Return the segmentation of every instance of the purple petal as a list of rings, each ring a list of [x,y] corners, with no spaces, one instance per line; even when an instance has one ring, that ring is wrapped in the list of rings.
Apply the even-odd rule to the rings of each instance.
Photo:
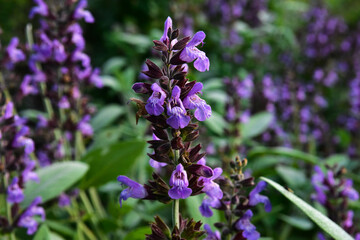
[[[186,188],[174,187],[170,189],[168,193],[171,198],[174,199],[184,199],[188,198],[191,194],[192,193],[192,189],[185,187]]]
[[[209,60],[206,56],[204,57],[198,57],[196,61],[195,60],[194,65],[195,69],[196,69],[201,72],[209,71],[209,68],[210,64]]]
[[[187,45],[187,47],[194,47],[200,44],[201,43],[203,43],[204,38],[205,40],[206,34],[202,31],[200,31],[196,33],[195,34],[191,40]]]

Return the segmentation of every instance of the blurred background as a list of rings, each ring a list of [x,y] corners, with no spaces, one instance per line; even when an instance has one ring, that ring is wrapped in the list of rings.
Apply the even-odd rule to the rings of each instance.
[[[165,19],[170,15],[176,28],[180,29],[183,36],[191,36],[200,29],[207,34],[203,48],[210,60],[210,72],[199,73],[190,68],[189,78],[204,82],[203,97],[213,109],[213,116],[201,125],[201,141],[206,149],[209,165],[226,167],[228,162],[237,155],[248,158],[250,164],[247,168],[255,177],[267,176],[292,189],[299,196],[324,211],[319,203],[313,202],[311,196],[314,191],[311,179],[314,164],[325,163],[347,167],[347,177],[353,179],[355,187],[359,191],[360,123],[360,1],[342,0],[306,1],[292,0],[221,0],[168,1],[161,0],[89,0],[89,8],[96,22],[83,25],[87,54],[92,58],[92,65],[100,68],[105,88],[87,90],[97,111],[91,122],[94,129],[93,139],[87,142],[90,150],[122,141],[151,139],[145,120],[135,124],[136,106],[129,103],[129,99],[136,96],[131,89],[132,84],[145,78],[140,73],[145,60],[149,58],[156,62],[156,54],[152,49],[152,40],[161,38]],[[117,198],[121,188],[113,181],[99,187],[102,199],[108,199],[112,220],[103,222],[109,232],[114,232],[123,239],[143,239],[143,234],[149,232],[148,224],[156,213],[170,220],[168,207],[160,203],[138,202],[130,198],[121,210],[118,206]],[[260,208],[253,221],[265,239],[314,239],[319,229],[298,210],[272,189],[268,188],[267,193],[273,205],[273,212],[266,213]],[[25,0],[0,0],[0,13],[1,41],[5,46],[14,35],[25,40],[25,28],[32,2]],[[137,162],[123,163],[129,174],[140,182],[144,182],[152,172],[144,153]],[[194,198],[185,200],[184,206],[189,216],[200,219],[200,214],[197,209],[202,199]],[[204,219],[205,224],[221,220],[222,216],[216,214],[210,219]],[[355,200],[349,207],[359,213],[360,202]],[[358,223],[358,214],[353,221]]]

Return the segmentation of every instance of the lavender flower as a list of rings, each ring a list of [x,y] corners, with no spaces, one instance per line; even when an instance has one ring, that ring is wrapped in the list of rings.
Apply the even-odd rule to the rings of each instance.
[[[125,176],[120,175],[117,179],[120,183],[125,185],[129,187],[125,189],[121,192],[121,193],[119,201],[120,202],[120,206],[122,206],[122,200],[126,201],[129,197],[134,198],[141,199],[146,197],[147,196],[147,192],[144,187],[140,184],[132,180]]]
[[[341,191],[341,195],[350,199],[350,200],[357,201],[359,198],[359,193],[352,187],[353,183],[354,182],[350,179],[346,179],[345,181],[343,190]]]
[[[94,22],[94,18],[91,13],[87,10],[85,10],[83,9],[87,7],[87,0],[80,0],[75,10],[73,17],[76,19],[82,19],[82,18],[88,23],[92,23]]]
[[[222,169],[218,167],[213,170],[214,173],[212,177],[208,178],[204,177],[200,177],[199,180],[200,182],[203,181],[203,186],[204,186],[202,190],[204,192],[209,196],[213,198],[220,199],[223,197],[223,193],[220,187],[217,183],[214,182],[214,180],[220,177],[223,171]]]
[[[63,193],[61,194],[60,195],[58,199],[58,203],[59,207],[63,208],[64,207],[69,206],[71,203],[70,195],[69,197],[67,194]]]
[[[180,98],[180,94],[181,90],[177,85],[173,88],[171,100],[169,102],[167,108],[167,113],[169,117],[166,121],[172,128],[177,129],[186,127],[189,123],[190,122],[190,118],[187,114],[186,116],[186,111]]]
[[[184,169],[182,165],[183,164],[178,164],[176,168],[173,172],[170,178],[170,182],[169,183],[172,188],[168,191],[169,196],[173,199],[184,199],[190,196],[192,192],[192,188],[188,188],[189,184],[187,177],[187,173]]]
[[[54,54],[54,58],[57,62],[61,63],[65,61],[67,57],[64,46],[61,43],[61,42],[56,39],[55,39],[52,44]]]
[[[35,147],[34,148],[34,143],[32,139],[25,137],[25,135],[29,134],[29,128],[26,126],[24,126],[16,133],[15,138],[13,142],[13,147],[24,147],[24,150],[26,154],[29,154],[33,152]]]
[[[150,115],[158,116],[162,114],[164,110],[163,106],[166,96],[166,94],[162,89],[157,83],[153,83],[155,84],[152,84],[151,88],[153,91],[152,95],[148,98],[147,103],[145,106],[145,107],[147,111]]]
[[[12,38],[6,50],[7,53],[10,59],[10,63],[11,62],[8,66],[9,69],[11,69],[13,65],[14,64],[18,62],[26,60],[25,59],[25,55],[21,50],[17,48],[19,44],[19,40],[17,37],[13,37],[15,38]]]
[[[193,36],[192,40],[188,43],[183,51],[180,55],[180,59],[186,62],[191,62],[195,60],[194,65],[194,66],[199,72],[209,71],[209,68],[210,64],[209,60],[204,52],[199,50],[196,46],[203,42],[206,36],[204,32],[203,31],[199,31]]]
[[[203,87],[203,83],[197,82],[189,92],[187,96],[185,98],[183,103],[185,108],[190,109],[196,109],[194,113],[195,118],[200,121],[204,121],[211,116],[211,107],[207,104],[206,104],[205,100],[201,99],[197,94],[200,93]]]
[[[7,192],[7,202],[12,203],[19,203],[23,201],[24,200],[24,196],[23,191],[19,186],[18,184],[19,180],[18,177],[14,177],[11,183],[8,187]]]
[[[207,197],[206,195],[203,200],[201,206],[200,204],[199,210],[202,216],[207,217],[207,218],[212,216],[213,214],[213,210],[212,212],[211,208],[218,208],[221,206],[221,202],[220,202],[219,198]]]
[[[35,161],[29,160],[28,160],[25,162],[26,166],[23,172],[22,171],[22,175],[24,183],[28,182],[30,180],[34,181],[38,183],[40,182],[40,180],[38,176],[33,170],[34,169],[36,165]]]
[[[210,225],[206,224],[205,223],[204,228],[205,230],[207,235],[205,239],[203,240],[221,240],[221,236],[219,231],[216,230],[215,232],[212,231]]]
[[[256,240],[260,238],[260,234],[256,231],[256,227],[250,222],[251,217],[252,219],[253,214],[251,210],[247,210],[242,217],[238,220],[236,224],[236,228],[243,231],[242,236],[249,240]]]
[[[41,197],[36,197],[26,210],[20,217],[18,224],[18,226],[22,227],[27,228],[27,234],[30,235],[34,234],[37,231],[38,223],[34,218],[35,214],[40,216],[42,221],[46,220],[45,219],[45,212],[43,208],[41,207],[36,206],[42,202],[42,201]]]
[[[48,6],[46,4],[43,0],[34,0],[34,1],[37,5],[37,6],[32,8],[30,11],[29,17],[30,19],[34,17],[37,13],[38,14],[42,16],[48,16],[49,14]]]
[[[84,136],[91,137],[93,134],[93,129],[89,122],[91,118],[90,115],[85,115],[80,121],[78,124],[78,129],[82,134]]]
[[[271,208],[271,204],[268,198],[268,197],[258,194],[265,189],[267,185],[267,183],[263,181],[260,181],[254,189],[250,192],[249,197],[249,204],[250,206],[254,206],[258,204],[259,203],[263,203],[267,212],[270,212],[272,207]]]

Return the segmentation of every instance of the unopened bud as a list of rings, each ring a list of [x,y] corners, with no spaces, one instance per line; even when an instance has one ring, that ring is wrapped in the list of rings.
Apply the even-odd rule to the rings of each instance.
[[[149,84],[144,83],[141,82],[133,84],[132,88],[134,91],[135,92],[141,94],[145,94],[150,93],[151,89],[151,85]]]

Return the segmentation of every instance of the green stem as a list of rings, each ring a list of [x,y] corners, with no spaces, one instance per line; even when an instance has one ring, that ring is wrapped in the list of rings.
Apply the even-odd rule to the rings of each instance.
[[[101,218],[105,218],[106,217],[106,213],[102,205],[98,194],[96,189],[93,187],[92,186],[89,190],[90,197],[94,206],[96,210],[96,211]]]
[[[174,227],[180,228],[180,226],[179,219],[180,221],[179,214],[180,214],[179,209],[179,199],[175,199],[173,202],[172,214],[173,216],[173,223]],[[176,163],[177,165],[178,161],[179,155],[179,150],[175,150],[174,153],[174,160]]]
[[[84,190],[80,190],[80,191],[79,195],[81,200],[83,203],[87,213],[90,214],[90,218],[94,224],[97,223],[97,219],[96,221],[93,217],[94,211],[92,206],[87,196],[85,191]]]
[[[180,228],[180,224],[179,219],[180,221],[179,214],[179,199],[175,199],[173,202],[173,223],[174,227]]]
[[[82,232],[91,240],[95,240],[97,239],[96,237],[91,231],[83,222],[79,221],[78,224],[79,227]]]

